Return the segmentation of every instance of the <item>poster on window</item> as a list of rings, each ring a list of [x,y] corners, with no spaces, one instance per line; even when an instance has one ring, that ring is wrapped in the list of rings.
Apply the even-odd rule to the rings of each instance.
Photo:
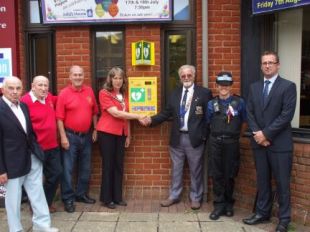
[[[0,87],[1,89],[4,78],[8,76],[12,76],[12,49],[10,48],[0,48]]]
[[[253,14],[259,14],[271,12],[279,10],[281,10],[298,7],[301,6],[309,5],[310,4],[310,0],[252,0],[252,8]]]
[[[151,116],[156,114],[157,112],[157,77],[130,77],[128,78],[129,88],[129,112]]]
[[[43,23],[48,24],[61,24],[88,23],[132,22],[139,22],[143,21],[154,22],[163,22],[172,20],[172,0],[41,0],[41,7],[43,19]]]

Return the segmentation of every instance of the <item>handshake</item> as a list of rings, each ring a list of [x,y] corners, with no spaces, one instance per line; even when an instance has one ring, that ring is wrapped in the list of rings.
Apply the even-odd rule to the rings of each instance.
[[[144,126],[148,126],[150,125],[152,121],[150,116],[142,115],[140,115],[138,119],[139,123]]]

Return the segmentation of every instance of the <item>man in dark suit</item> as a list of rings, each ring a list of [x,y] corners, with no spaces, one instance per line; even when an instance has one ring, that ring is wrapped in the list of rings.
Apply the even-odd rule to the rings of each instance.
[[[199,209],[200,207],[203,194],[203,170],[202,163],[204,148],[207,137],[207,130],[206,119],[207,103],[212,97],[211,93],[208,89],[195,85],[194,83],[196,71],[194,66],[188,65],[184,65],[180,67],[178,72],[182,86],[174,90],[165,109],[156,115],[146,119],[141,123],[145,125],[150,124],[154,126],[170,119],[173,119],[170,138],[170,154],[172,162],[172,180],[169,198],[161,203],[161,207],[167,207],[179,202],[182,189],[182,180],[184,161],[187,157],[190,171],[191,183],[190,189],[191,209]]]
[[[251,142],[254,154],[257,176],[257,184],[258,194],[255,214],[250,217],[243,220],[245,224],[252,225],[268,221],[270,217],[272,206],[272,195],[271,178],[273,173],[276,183],[279,207],[279,223],[276,229],[277,232],[283,232],[287,230],[291,217],[290,192],[290,178],[291,174],[293,145],[291,127],[290,123],[294,115],[296,103],[296,85],[292,82],[280,77],[278,73],[280,67],[279,58],[277,54],[273,52],[264,52],[261,58],[261,69],[264,75],[264,79],[252,84],[250,90],[247,105],[247,109],[248,123],[253,135]]]
[[[51,227],[51,221],[48,206],[46,201],[42,184],[42,163],[34,154],[39,155],[39,148],[36,142],[35,135],[33,131],[27,106],[19,101],[22,91],[22,82],[16,77],[7,77],[3,83],[3,95],[0,99],[0,184],[5,184],[6,190],[5,204],[7,215],[9,230],[10,232],[23,231],[20,218],[21,187],[24,186],[29,198],[33,212],[33,231],[55,232],[59,229]]]

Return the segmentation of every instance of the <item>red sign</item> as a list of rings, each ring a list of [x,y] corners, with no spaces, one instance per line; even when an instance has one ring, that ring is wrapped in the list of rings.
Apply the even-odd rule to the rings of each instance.
[[[17,58],[18,60],[17,53],[18,42],[17,37],[18,31],[17,22],[16,18],[17,18],[16,0],[0,0],[0,48],[11,48],[12,50],[12,61],[13,75],[18,75],[17,70]]]

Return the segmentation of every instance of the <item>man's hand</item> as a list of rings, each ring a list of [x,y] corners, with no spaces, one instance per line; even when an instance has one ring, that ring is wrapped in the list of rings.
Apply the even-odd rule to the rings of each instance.
[[[146,116],[143,118],[139,119],[140,124],[144,126],[149,126],[150,125],[152,121],[150,117],[151,116]]]
[[[97,141],[97,130],[94,130],[92,134],[92,141],[95,142]]]
[[[268,141],[268,140],[265,136],[261,130],[259,131],[253,132],[253,137],[257,144],[262,145],[260,146],[264,146],[266,147],[270,145],[270,141]]]
[[[66,136],[62,137],[61,138],[61,145],[63,149],[68,150],[70,145],[68,140]]]
[[[6,184],[8,180],[7,175],[7,173],[3,173],[5,174],[1,174],[0,177],[0,184]]]

